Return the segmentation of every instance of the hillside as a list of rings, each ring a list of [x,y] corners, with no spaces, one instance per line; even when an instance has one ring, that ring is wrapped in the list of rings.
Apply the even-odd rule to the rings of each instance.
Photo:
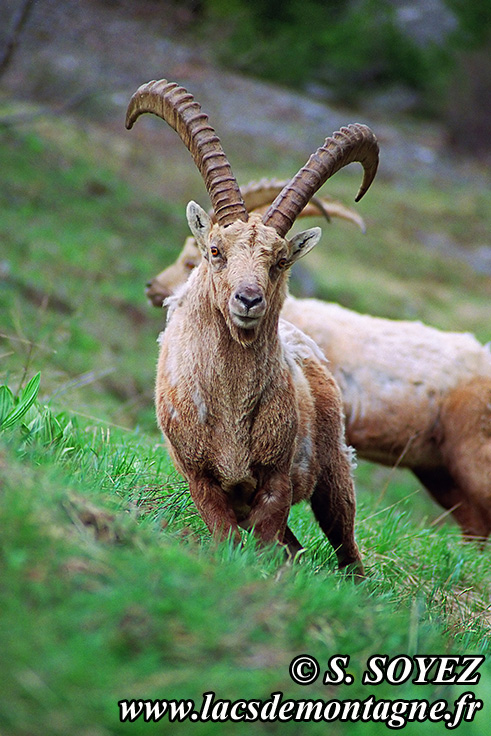
[[[365,236],[346,222],[323,224],[323,241],[306,261],[315,294],[359,310],[396,318],[420,319],[445,329],[475,332],[482,341],[491,340],[488,225],[491,199],[484,166],[477,160],[450,160],[438,127],[398,115],[397,121],[379,113],[332,108],[313,99],[211,67],[204,50],[185,46],[176,19],[154,24],[146,2],[137,14],[124,2],[116,19],[109,3],[39,3],[0,89],[0,243],[0,386],[0,418],[14,405],[19,413],[0,432],[0,684],[0,732],[9,736],[60,735],[106,736],[124,733],[189,733],[189,723],[120,723],[118,700],[135,698],[199,700],[212,689],[220,699],[267,698],[281,690],[285,698],[334,700],[445,700],[449,707],[469,688],[486,707],[460,729],[465,736],[483,736],[491,694],[491,670],[486,660],[479,684],[362,684],[361,675],[371,655],[489,655],[491,566],[486,550],[462,542],[459,532],[408,472],[360,462],[355,476],[358,500],[357,531],[369,578],[356,589],[334,572],[333,554],[304,505],[293,510],[291,524],[308,549],[298,564],[286,567],[278,554],[256,550],[248,537],[242,550],[213,545],[165,451],[154,421],[153,388],[158,336],[164,316],[145,303],[144,283],[175,258],[188,231],[183,210],[191,197],[207,206],[205,189],[186,150],[160,120],[141,120],[130,133],[124,130],[124,111],[130,95],[141,82],[165,74],[188,86],[207,109],[241,183],[266,176],[291,177],[328,133],[354,118],[370,123],[381,139],[381,173],[358,209],[368,224]],[[293,657],[308,652],[325,671],[331,655],[349,655],[354,684],[300,686],[288,674]],[[305,734],[380,734],[380,722],[312,722],[301,726]],[[359,180],[359,167],[350,167],[328,182],[323,190],[351,206]],[[198,734],[251,733],[250,725],[209,722],[192,725]],[[255,722],[254,733],[298,733],[298,723]],[[405,734],[443,734],[443,722],[408,723]]]

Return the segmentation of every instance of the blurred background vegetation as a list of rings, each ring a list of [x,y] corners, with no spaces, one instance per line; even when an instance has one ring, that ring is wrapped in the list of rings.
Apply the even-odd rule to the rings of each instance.
[[[218,61],[238,70],[278,83],[299,87],[342,103],[355,103],[368,94],[388,90],[397,91],[407,107],[417,114],[436,116],[447,122],[451,138],[464,148],[489,146],[491,99],[489,92],[491,77],[489,53],[491,37],[491,8],[487,0],[427,0],[423,2],[402,0],[207,0],[187,3],[191,12],[202,15],[206,34],[213,26],[213,53]]]
[[[320,100],[347,105],[384,105],[386,111],[398,110],[442,121],[446,126],[449,143],[464,151],[489,151],[491,136],[491,62],[489,52],[491,45],[491,6],[487,0],[142,0],[90,0],[84,5],[92,14],[97,6],[117,18],[119,14],[146,19],[152,27],[164,35],[193,44],[208,60],[224,68],[301,90]],[[8,48],[12,28],[26,7],[28,16],[36,3],[32,0],[18,0],[4,4],[0,11],[0,75],[3,71],[2,56]],[[46,0],[44,13],[39,6],[34,12],[37,28],[38,40],[50,40],[49,23],[51,0]],[[66,21],[69,26],[74,2],[67,4]],[[46,69],[32,69],[33,77],[45,75]],[[37,83],[43,90],[47,83],[45,79]]]

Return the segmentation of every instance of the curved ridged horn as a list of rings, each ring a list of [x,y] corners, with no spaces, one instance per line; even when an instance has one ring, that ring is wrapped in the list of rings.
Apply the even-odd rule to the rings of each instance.
[[[238,220],[247,221],[248,214],[241,195],[239,187],[215,131],[209,124],[207,115],[201,111],[201,107],[187,91],[175,83],[163,79],[158,81],[151,81],[139,87],[130,100],[126,116],[126,127],[130,129],[140,114],[147,112],[155,114],[169,124],[178,134],[190,152],[202,176],[211,201],[217,222],[224,227]]]
[[[359,201],[368,189],[374,178],[378,167],[378,144],[375,136],[368,126],[360,124],[351,124],[327,138],[322,146],[311,156],[306,164],[279,194],[263,217],[263,223],[274,228],[283,238],[292,226],[296,218],[312,197],[328,178],[345,166],[353,162],[360,162],[364,169],[363,180],[355,200]]]

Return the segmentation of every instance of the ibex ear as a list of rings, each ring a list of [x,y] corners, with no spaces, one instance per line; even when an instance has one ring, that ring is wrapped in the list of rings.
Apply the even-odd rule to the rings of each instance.
[[[196,202],[192,201],[188,204],[186,212],[188,223],[193,234],[200,249],[204,253],[206,253],[208,236],[212,225],[211,219],[205,210],[199,206]]]
[[[321,237],[322,232],[320,227],[315,227],[296,234],[289,242],[290,246],[290,250],[289,261],[292,263],[305,255],[312,250],[319,241]]]

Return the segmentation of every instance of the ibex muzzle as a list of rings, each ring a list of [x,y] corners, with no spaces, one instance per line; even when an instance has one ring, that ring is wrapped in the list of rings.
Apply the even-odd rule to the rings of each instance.
[[[232,317],[240,327],[247,329],[255,324],[258,320],[262,318],[266,309],[266,303],[262,289],[258,285],[251,283],[242,283],[232,296],[229,305],[230,310]]]

